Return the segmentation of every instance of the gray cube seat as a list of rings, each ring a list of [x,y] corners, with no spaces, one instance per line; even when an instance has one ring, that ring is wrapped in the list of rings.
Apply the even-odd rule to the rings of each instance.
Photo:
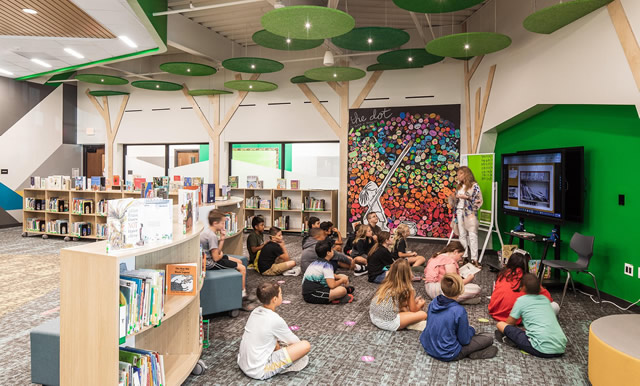
[[[32,329],[30,333],[31,355],[31,383],[47,385],[60,385],[60,317],[50,320]]]
[[[217,313],[239,309],[242,307],[242,276],[236,269],[224,269],[220,270],[211,270],[206,272],[203,287],[200,293],[200,301],[203,315]],[[227,256],[241,259],[246,268],[248,264],[248,260],[245,256],[231,255]]]

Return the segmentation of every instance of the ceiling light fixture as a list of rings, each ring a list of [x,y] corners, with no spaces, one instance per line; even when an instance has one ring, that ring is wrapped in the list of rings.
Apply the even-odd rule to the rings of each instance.
[[[103,82],[104,82],[104,79],[102,77],[100,81]]]
[[[158,84],[157,83],[155,87],[157,88],[160,88],[160,85]]]
[[[251,85],[249,85],[249,89],[252,89],[254,87]]]
[[[13,73],[3,69],[0,69],[0,73],[7,75],[11,75],[10,76],[14,75]]]
[[[188,67],[186,71],[188,72],[191,72],[191,69],[189,68]]]
[[[323,64],[326,66],[332,66],[334,63],[334,58],[332,53],[330,52],[332,51],[326,51],[323,60]]]
[[[413,60],[412,56],[411,58],[410,56],[408,59],[409,62],[412,62]]]
[[[119,35],[119,39],[123,41],[124,43],[133,48],[137,48],[139,46],[129,38],[127,36],[121,35],[120,37]]]
[[[29,14],[34,15],[38,13],[36,10],[28,8],[26,8],[22,9],[23,12]]]
[[[333,75],[334,78],[338,76],[337,75],[335,72]]]
[[[251,64],[251,69],[255,69],[255,64]]]
[[[32,58],[31,61],[44,67],[50,68],[53,67],[49,64],[41,60],[36,58]]]
[[[311,24],[308,22],[305,23],[305,28],[308,29],[312,28],[311,27]]]
[[[469,44],[465,44],[464,47],[464,48],[468,50],[470,47],[470,45]]]
[[[372,44],[373,43],[373,39],[372,38],[368,38],[367,42],[369,43],[367,44]]]
[[[290,44],[291,43],[291,39],[289,38],[287,38],[286,41],[287,44]]]
[[[68,53],[77,58],[82,59],[84,58],[84,56],[76,51],[70,48],[65,48],[64,51]]]

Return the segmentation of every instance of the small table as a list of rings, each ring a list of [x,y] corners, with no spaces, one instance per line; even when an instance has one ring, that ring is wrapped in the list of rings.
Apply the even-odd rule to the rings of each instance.
[[[550,246],[554,248],[554,260],[560,260],[560,250],[559,245],[561,242],[560,238],[556,242],[554,247],[553,244],[555,243],[547,238],[549,237],[536,234],[531,234],[527,235],[512,231],[504,233],[510,236],[508,244],[512,244],[514,237],[519,239],[518,242],[519,249],[524,249],[524,241],[530,241],[536,243],[544,243],[544,248],[540,258],[541,262],[538,271],[538,277],[542,282],[544,267],[541,261],[545,260]],[[559,280],[559,273],[556,269],[554,276],[555,280],[547,284],[562,284]],[[554,282],[558,279],[558,283]]]

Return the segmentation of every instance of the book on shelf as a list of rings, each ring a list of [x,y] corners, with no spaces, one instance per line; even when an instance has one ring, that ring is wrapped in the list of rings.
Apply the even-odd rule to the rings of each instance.
[[[135,270],[125,271],[120,273],[119,284],[120,291],[124,296],[126,303],[128,316],[124,336],[130,335],[139,331],[145,327],[150,326],[156,326],[160,324],[164,315],[165,295],[165,271],[153,269],[139,269]],[[122,337],[123,333],[121,330],[120,334]]]
[[[51,197],[49,200],[48,204],[47,209],[49,212],[67,212],[69,211],[69,207],[68,200],[59,199],[58,197]]]
[[[291,206],[291,199],[288,197],[283,196],[281,197],[275,197],[274,200],[274,209],[281,210],[289,210]]]
[[[286,182],[287,180],[282,178],[278,178],[277,181],[277,189],[285,190],[286,188]]]
[[[107,216],[108,210],[108,201],[104,199],[102,199],[98,202],[97,207],[97,214],[103,216]]]
[[[291,180],[290,183],[291,189],[295,190],[300,189],[300,181],[298,180]]]
[[[179,175],[174,175],[173,177],[173,181],[176,182],[181,182],[181,176]]]
[[[228,181],[230,187],[233,188],[238,188],[238,176],[229,176]]]
[[[264,182],[263,180],[259,180],[258,182],[257,180],[257,188],[259,189],[263,189],[264,187]]]
[[[184,189],[180,189],[178,192],[178,202],[179,208],[178,212],[179,216],[178,220],[181,225],[183,234],[187,234],[191,232],[193,228],[193,224],[197,222],[198,202],[198,197],[199,193],[198,190]]]
[[[309,196],[307,196],[304,200],[304,210],[313,211],[324,211],[325,209],[325,200],[323,199],[317,199],[313,197]]]
[[[97,223],[96,226],[96,237],[105,238],[107,238],[108,234],[108,225],[105,223]]]
[[[107,235],[107,252],[138,247],[155,242],[172,240],[173,234],[172,222],[173,218],[172,201],[159,199],[141,199],[125,198],[127,199],[109,200],[107,204],[108,213],[107,222],[108,227],[105,231]]]
[[[142,189],[142,184],[147,182],[145,178],[134,178],[133,181],[134,191],[141,191]]]
[[[141,198],[153,198],[154,196],[153,183],[151,182],[144,182],[141,187]]]
[[[216,189],[216,188],[215,184],[204,184],[201,186],[202,196],[201,201],[204,203],[215,203]]]
[[[62,176],[62,188],[60,189],[67,190],[71,190],[71,177],[69,176]]]
[[[96,191],[104,191],[106,188],[106,181],[105,177],[101,176],[92,176],[90,180],[90,184],[91,190]]]
[[[237,218],[237,214],[234,212],[226,212],[225,214],[224,212],[225,218],[225,227],[226,235],[229,236],[233,235],[238,232]]]
[[[152,351],[128,347],[119,347],[119,364],[118,368],[119,374],[119,386],[144,386],[149,385],[154,386],[159,385],[163,386],[166,385],[166,380],[164,358],[162,354]]]
[[[156,197],[164,199],[168,199],[169,187],[169,176],[163,176],[161,177],[153,177],[153,197]]]
[[[30,179],[30,188],[34,189],[36,188],[40,188],[40,177],[38,176],[31,176]]]
[[[46,229],[45,220],[41,218],[27,218],[25,226],[26,226],[27,231],[40,232],[45,232]]]
[[[253,216],[248,216],[245,221],[244,226],[245,229],[249,230],[253,229],[251,224],[252,224],[253,219],[256,217],[262,217],[263,219],[265,218],[261,215],[251,215]]]
[[[72,198],[71,210],[73,214],[94,214],[94,200],[85,198]]]
[[[47,185],[48,179],[43,177],[43,178],[40,179],[40,189],[47,189]]]
[[[68,234],[68,220],[62,219],[58,220],[51,220],[47,223],[46,232],[50,233],[59,234]]]
[[[167,294],[169,295],[188,296],[195,296],[197,293],[197,287],[198,283],[197,278],[197,263],[190,263],[188,264],[167,264],[166,269],[166,275],[170,283]]]
[[[52,190],[58,190],[62,189],[62,176],[58,175],[53,175],[55,176],[49,176],[47,180],[47,189]]]
[[[71,228],[69,232],[69,234],[73,235],[77,237],[84,237],[91,236],[92,234],[92,223],[90,222],[75,222],[71,224]]]
[[[122,182],[119,175],[114,175],[113,178],[112,185],[112,189],[115,189],[120,190],[121,188]]]
[[[31,197],[26,197],[25,200],[25,209],[30,210],[45,210],[46,207],[45,200]]]
[[[74,177],[74,178],[72,182],[72,189],[75,190],[85,190],[86,188],[86,177],[82,176]]]
[[[279,228],[283,230],[289,230],[290,228],[290,216],[286,215],[278,217],[277,216],[274,220],[274,226]]]
[[[183,188],[183,186],[181,182],[179,181],[173,181],[169,183],[169,192],[172,193],[176,193],[178,190]]]
[[[245,208],[248,209],[258,209],[261,199],[259,196],[254,196],[246,198],[245,203]]]
[[[184,187],[191,186],[192,186],[192,178],[190,177],[184,177],[184,181],[183,185]]]
[[[251,189],[252,188],[258,188],[258,181],[259,177],[257,176],[247,176],[247,188]]]
[[[230,194],[231,190],[231,187],[227,185],[222,185],[220,189],[221,189],[221,194],[225,199],[229,199]]]
[[[262,209],[271,209],[271,200],[265,199],[263,199],[259,201],[259,208]]]

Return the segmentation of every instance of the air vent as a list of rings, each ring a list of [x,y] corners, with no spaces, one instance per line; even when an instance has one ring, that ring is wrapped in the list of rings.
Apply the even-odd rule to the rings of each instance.
[[[364,101],[371,101],[384,100],[388,100],[391,98],[387,97],[380,97],[376,98],[365,98]]]
[[[412,99],[429,98],[434,98],[434,96],[433,95],[430,95],[426,96],[406,96],[405,99]]]
[[[306,104],[312,103],[309,101],[304,101],[305,105]],[[328,101],[321,101],[323,100],[319,101],[321,103],[328,103]]]
[[[289,105],[292,103],[290,102],[276,102],[274,103],[268,103],[269,106],[282,105]]]
[[[239,105],[239,107],[254,107],[257,105],[253,104],[243,104]]]
[[[168,111],[171,109],[169,108],[157,108],[155,109],[151,109],[151,111]]]
[[[140,109],[134,109],[130,110],[125,110],[125,112],[141,112],[144,110]]]
[[[181,107],[181,110],[188,110],[193,109],[193,107]]]

